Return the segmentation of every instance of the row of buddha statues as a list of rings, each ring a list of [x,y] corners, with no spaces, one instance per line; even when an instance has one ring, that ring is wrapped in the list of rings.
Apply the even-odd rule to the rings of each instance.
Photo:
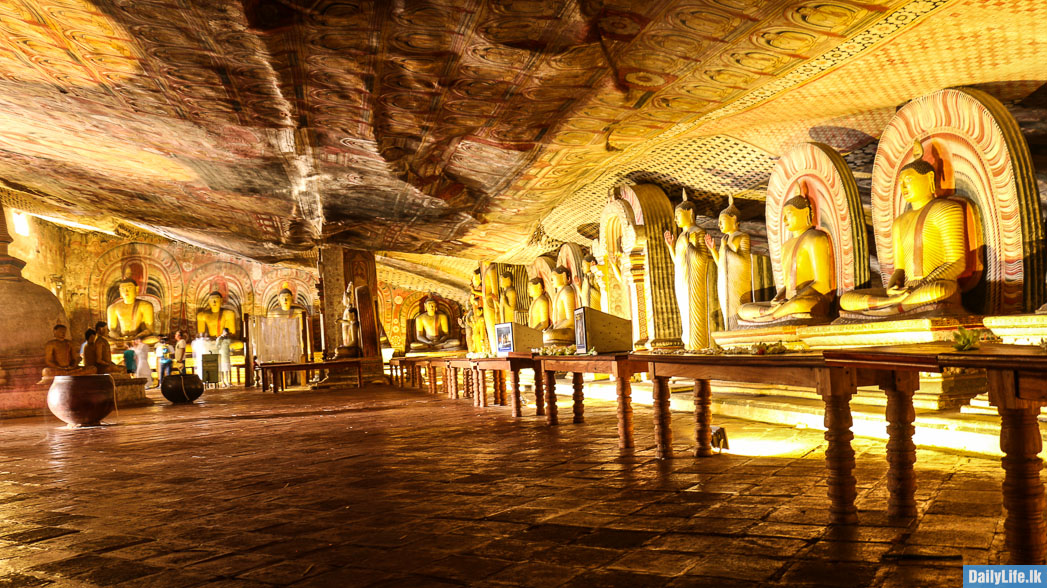
[[[699,336],[716,304],[725,330],[755,329],[776,325],[817,325],[833,321],[850,322],[921,316],[963,315],[960,278],[970,272],[975,254],[967,205],[955,198],[939,197],[935,167],[923,159],[923,144],[915,141],[910,161],[898,172],[901,196],[909,207],[892,221],[891,230],[894,266],[885,288],[858,288],[838,295],[837,248],[830,233],[815,225],[814,207],[809,197],[800,190],[786,198],[780,210],[783,235],[779,253],[782,280],[771,300],[754,301],[751,237],[740,229],[741,213],[732,201],[719,215],[718,227],[722,235],[718,243],[696,224],[696,206],[686,198],[673,211],[678,234],[666,230],[664,238],[673,267],[674,292],[680,316],[681,338],[686,348],[699,350],[712,342]],[[543,332],[545,345],[574,343],[574,309],[594,303],[599,308],[600,280],[589,278],[597,273],[598,259],[585,256],[580,293],[568,267],[558,266],[552,272],[554,292],[547,292],[543,278],[535,277],[528,282],[529,305],[526,326]],[[485,314],[494,311],[493,322],[516,322],[516,296],[511,272],[502,274],[502,303],[495,305],[485,303],[479,268],[473,275],[471,311],[463,323],[469,329],[472,340],[471,350],[490,350]]]

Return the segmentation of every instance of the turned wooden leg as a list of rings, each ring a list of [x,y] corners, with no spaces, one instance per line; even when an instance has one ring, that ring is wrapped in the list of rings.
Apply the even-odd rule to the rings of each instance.
[[[454,399],[458,399],[460,396],[459,391],[458,372],[458,368],[449,368],[450,372],[451,397]]]
[[[519,383],[519,374],[518,370],[511,370],[509,373],[509,382],[511,389],[511,401],[512,417],[520,417],[522,413],[520,388]]]
[[[544,371],[545,387],[547,421],[549,425],[558,425],[558,420],[556,400],[556,389],[555,372],[549,371]]]
[[[474,405],[475,403],[475,395],[473,389],[473,383],[471,374],[471,370],[465,369],[462,373],[462,378],[465,389],[465,393],[466,397],[474,399]]]
[[[918,374],[898,374],[906,379],[896,378],[891,385],[883,386],[887,397],[886,413],[888,438],[886,457],[889,465],[887,481],[889,493],[888,508],[888,517],[911,518],[917,515],[915,496],[916,488],[914,466],[916,459],[916,449],[913,441],[915,412],[913,402],[913,395],[918,386]]]
[[[695,456],[704,457],[713,455],[711,443],[711,387],[708,380],[695,380],[694,385],[694,404],[695,408],[696,440]]]
[[[534,386],[536,410],[536,416],[544,416],[546,413],[544,387],[544,378],[543,374],[540,370],[536,369],[534,371]]]
[[[633,432],[633,410],[631,404],[631,385],[629,377],[616,376],[616,388],[618,403],[617,411],[618,423],[619,447],[623,449],[634,447]]]
[[[583,373],[572,373],[572,386],[573,392],[572,396],[573,404],[573,423],[584,423],[584,394]]]
[[[661,459],[672,458],[672,438],[670,404],[670,391],[667,377],[655,376],[654,381],[653,401],[654,417],[654,429],[656,444],[656,456]]]
[[[437,395],[438,393],[437,371],[434,365],[429,365],[428,367],[429,387],[430,394]]]
[[[856,481],[853,475],[855,464],[855,455],[851,445],[854,436],[851,430],[852,420],[849,401],[855,389],[853,376],[849,370],[833,369],[823,369],[819,375],[818,388],[825,404],[824,424],[827,429],[823,436],[827,442],[826,455],[828,496],[830,500],[830,524],[857,524],[857,513],[855,505],[856,491]]]
[[[1044,486],[1040,477],[1042,462],[1038,455],[1043,446],[1037,419],[1039,407],[1029,408],[998,408],[1002,423],[1000,438],[1000,447],[1004,454],[1002,464],[1005,471],[1003,486],[1003,502],[1007,513],[1004,525],[1010,564],[1044,565],[1047,551],[1044,520],[1045,497]]]
[[[506,388],[506,381],[505,372],[501,370],[496,370],[492,372],[495,389],[495,395],[497,399],[496,405],[504,406],[508,404]]]
[[[480,407],[488,407],[487,390],[487,380],[485,371],[478,368],[476,370],[479,387],[478,393],[480,397]]]

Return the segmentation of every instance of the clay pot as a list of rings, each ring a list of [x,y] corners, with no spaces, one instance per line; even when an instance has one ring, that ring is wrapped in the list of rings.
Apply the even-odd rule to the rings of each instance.
[[[112,377],[108,375],[59,375],[54,377],[47,396],[47,403],[50,410],[55,416],[72,426],[82,426],[99,425],[101,420],[115,409],[115,387]]]
[[[202,395],[204,391],[204,385],[198,376],[191,374],[172,374],[164,377],[161,387],[161,392],[164,397],[172,403],[179,404],[192,403]]]

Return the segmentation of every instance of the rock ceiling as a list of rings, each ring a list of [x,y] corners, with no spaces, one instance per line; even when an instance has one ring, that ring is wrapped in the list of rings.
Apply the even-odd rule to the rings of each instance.
[[[1044,98],[1047,4],[1041,0],[881,0],[877,3],[842,0],[490,0],[0,0],[0,195],[18,208],[111,229],[142,230],[259,260],[310,262],[315,244],[326,242],[386,252],[391,272],[440,272],[439,256],[524,262],[564,241],[587,242],[586,225],[595,221],[611,187],[624,180],[656,182],[674,194],[686,187],[713,216],[729,195],[758,200],[777,155],[802,140],[822,140],[845,152],[862,182],[870,167],[876,139],[894,108],[913,97],[947,86],[978,83],[1014,105],[1033,144],[1038,167],[1045,170]],[[465,279],[460,262],[452,265],[450,285]]]

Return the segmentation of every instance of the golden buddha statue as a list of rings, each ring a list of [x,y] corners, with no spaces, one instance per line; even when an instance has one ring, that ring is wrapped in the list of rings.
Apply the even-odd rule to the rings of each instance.
[[[138,285],[128,272],[118,284],[119,299],[108,306],[107,311],[107,325],[109,329],[109,337],[115,340],[129,341],[141,336],[147,344],[153,343],[158,339],[153,335],[154,325],[154,309],[151,303],[137,297],[138,291]]]
[[[717,289],[719,302],[725,329],[729,330],[737,328],[739,306],[744,303],[752,302],[752,262],[750,248],[750,235],[739,230],[739,222],[740,212],[730,197],[728,206],[720,214],[718,220],[719,229],[723,235],[718,248],[709,234],[705,236],[706,243],[711,253],[713,262],[717,267]]]
[[[225,329],[229,330],[230,335],[234,336],[237,334],[236,313],[232,310],[222,308],[223,298],[222,294],[216,290],[207,295],[205,308],[197,310],[197,335],[215,338]]]
[[[599,310],[601,307],[601,291],[599,283],[598,268],[598,260],[591,254],[585,256],[582,261],[582,272],[581,297],[582,305]]]
[[[528,294],[532,301],[531,302],[528,311],[528,327],[542,331],[548,329],[551,325],[550,315],[551,303],[549,296],[545,291],[544,283],[541,278],[534,278],[528,282]]]
[[[437,301],[431,297],[425,300],[423,304],[424,311],[414,317],[415,333],[415,341],[411,342],[409,347],[413,351],[435,351],[455,349],[460,349],[461,345],[460,341],[451,338],[449,326],[449,320],[447,314],[438,310]]]
[[[294,304],[294,294],[290,287],[289,283],[285,282],[277,297],[278,306],[267,314],[271,317],[302,317],[307,311],[299,305]]]
[[[53,329],[54,338],[45,345],[44,352],[45,367],[42,372],[42,378],[40,383],[46,383],[52,380],[55,375],[83,375],[95,373],[96,369],[94,365],[86,366],[79,366],[80,357],[71,341],[67,339],[67,327],[63,325],[56,325]]]
[[[842,295],[840,303],[845,318],[872,317],[892,317],[933,312],[937,313],[963,313],[959,280],[967,271],[971,227],[967,226],[967,211],[962,203],[948,198],[938,198],[934,166],[922,159],[924,146],[916,139],[913,149],[913,161],[901,168],[899,175],[902,198],[912,206],[893,221],[891,234],[895,266],[886,288],[856,290]]]
[[[785,202],[782,211],[785,227],[792,235],[781,247],[781,265],[784,284],[770,302],[753,302],[739,305],[738,315],[742,325],[800,321],[809,323],[827,321],[836,296],[836,287],[833,243],[827,233],[813,226],[812,209],[809,201],[804,195],[797,195]]]
[[[500,322],[505,323],[512,323],[516,322],[516,311],[518,300],[518,296],[515,288],[513,285],[513,274],[507,271],[502,273],[499,279],[500,295]]]
[[[484,317],[484,309],[481,303],[474,308],[472,329],[473,353],[490,353],[491,349],[486,324]]]
[[[711,293],[710,274],[709,270],[712,258],[705,240],[705,232],[695,224],[695,207],[683,192],[683,202],[675,207],[675,222],[682,232],[675,238],[671,231],[666,231],[664,235],[675,270],[674,277],[675,294],[680,315],[682,331],[681,335],[685,348],[691,350],[702,349],[709,346],[709,300]]]
[[[543,332],[543,342],[548,345],[573,345],[575,341],[574,322],[574,312],[577,307],[577,292],[571,281],[570,270],[564,266],[558,266],[553,272],[554,282],[557,290],[552,306],[551,326]]]

